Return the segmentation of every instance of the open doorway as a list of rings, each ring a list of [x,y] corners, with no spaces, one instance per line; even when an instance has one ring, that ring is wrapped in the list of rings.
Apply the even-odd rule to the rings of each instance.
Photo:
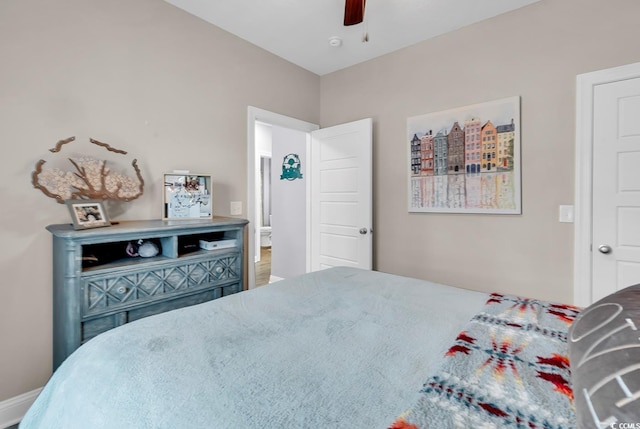
[[[256,242],[256,249],[261,250],[256,252],[256,287],[306,273],[307,269],[306,255],[307,251],[308,171],[308,133],[258,121],[255,130],[255,141],[258,184],[255,195],[256,209],[256,227],[260,238]]]
[[[319,129],[318,125],[309,123],[250,106],[248,110],[248,181],[247,210],[249,225],[248,255],[249,259],[248,269],[249,289],[264,284],[267,278],[271,281],[288,277],[292,267],[303,265],[303,272],[308,271],[309,257],[307,248],[309,229],[309,202],[307,198],[309,185],[309,181],[292,179],[291,175],[282,173],[282,169],[295,164],[302,154],[309,152],[310,142],[310,132]],[[294,208],[301,204],[305,207],[302,212]],[[304,247],[303,251],[299,251],[300,242]],[[290,263],[297,258],[297,263]]]
[[[260,138],[257,142],[259,149],[256,154],[260,157],[259,164],[260,167],[258,172],[260,183],[259,190],[256,194],[256,205],[258,209],[259,229],[259,244],[260,251],[256,253],[256,260],[255,264],[256,276],[256,287],[261,286],[272,282],[271,276],[272,228],[271,224],[272,216],[272,208],[271,189],[272,191],[271,162],[272,158],[271,145],[267,148],[260,147]],[[263,124],[256,124],[257,129]]]
[[[287,199],[281,211],[276,210],[274,189],[271,190],[272,211],[271,226],[271,278],[277,277],[275,252],[280,248],[280,235],[285,243],[294,244],[305,243],[296,250],[290,250],[282,265],[283,271],[293,267],[293,258],[302,258],[304,262],[304,272],[336,266],[350,266],[372,270],[372,119],[368,118],[321,129],[316,125],[249,106],[248,113],[248,182],[247,205],[249,225],[248,256],[252,263],[248,263],[248,278],[249,288],[256,287],[255,263],[259,257],[260,242],[259,213],[257,209],[256,194],[260,188],[258,177],[259,159],[256,155],[256,123],[271,124],[273,134],[279,133],[285,141],[290,136],[299,143],[277,154],[273,150],[271,166],[272,188],[275,181],[287,187]],[[298,167],[305,164],[311,164],[300,170],[307,179],[287,181]],[[299,159],[297,151],[302,147],[306,148],[307,160]],[[304,206],[303,214],[291,209],[296,203]],[[282,279],[299,273],[282,274]],[[299,196],[298,191],[304,191],[303,196]],[[274,137],[274,142],[281,137]]]

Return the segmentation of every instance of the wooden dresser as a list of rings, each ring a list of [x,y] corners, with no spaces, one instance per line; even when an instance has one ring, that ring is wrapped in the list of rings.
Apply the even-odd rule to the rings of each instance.
[[[115,327],[144,317],[178,308],[200,303],[241,291],[244,283],[244,229],[248,221],[236,218],[213,217],[213,219],[169,221],[158,220],[140,221],[124,221],[109,227],[75,231],[70,224],[51,225],[46,228],[53,234],[53,366],[54,370],[80,345],[97,335]],[[125,251],[127,244],[149,239],[160,248],[160,254],[152,257],[129,257]],[[200,249],[200,239],[208,243],[212,250]]]

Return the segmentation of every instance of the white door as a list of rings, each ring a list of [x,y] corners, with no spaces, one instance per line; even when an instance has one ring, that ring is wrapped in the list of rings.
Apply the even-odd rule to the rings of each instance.
[[[592,177],[593,189],[592,214],[592,302],[623,288],[640,282],[640,77],[595,86],[593,94],[593,169]]]
[[[334,266],[347,266],[372,269],[372,120],[369,118],[311,132],[311,206],[310,235],[311,247],[310,270],[314,271]]]

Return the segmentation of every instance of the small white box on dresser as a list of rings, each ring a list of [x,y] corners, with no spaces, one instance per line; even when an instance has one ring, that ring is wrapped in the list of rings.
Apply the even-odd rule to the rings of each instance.
[[[213,241],[199,240],[199,245],[201,249],[208,250],[221,249],[226,248],[230,248],[236,246],[236,239],[229,239],[227,240],[215,240]]]

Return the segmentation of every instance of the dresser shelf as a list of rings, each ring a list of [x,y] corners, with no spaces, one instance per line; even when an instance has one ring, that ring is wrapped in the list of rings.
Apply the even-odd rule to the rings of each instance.
[[[101,333],[120,325],[148,316],[186,306],[200,303],[241,291],[245,282],[244,265],[244,229],[248,221],[236,218],[213,217],[213,219],[124,221],[108,227],[77,231],[69,224],[50,225],[46,229],[53,234],[53,366],[54,370],[80,345]],[[149,239],[158,245],[160,253],[152,257],[129,257],[125,251],[127,244]],[[211,250],[203,250],[198,247],[199,240],[231,242],[234,246]]]

